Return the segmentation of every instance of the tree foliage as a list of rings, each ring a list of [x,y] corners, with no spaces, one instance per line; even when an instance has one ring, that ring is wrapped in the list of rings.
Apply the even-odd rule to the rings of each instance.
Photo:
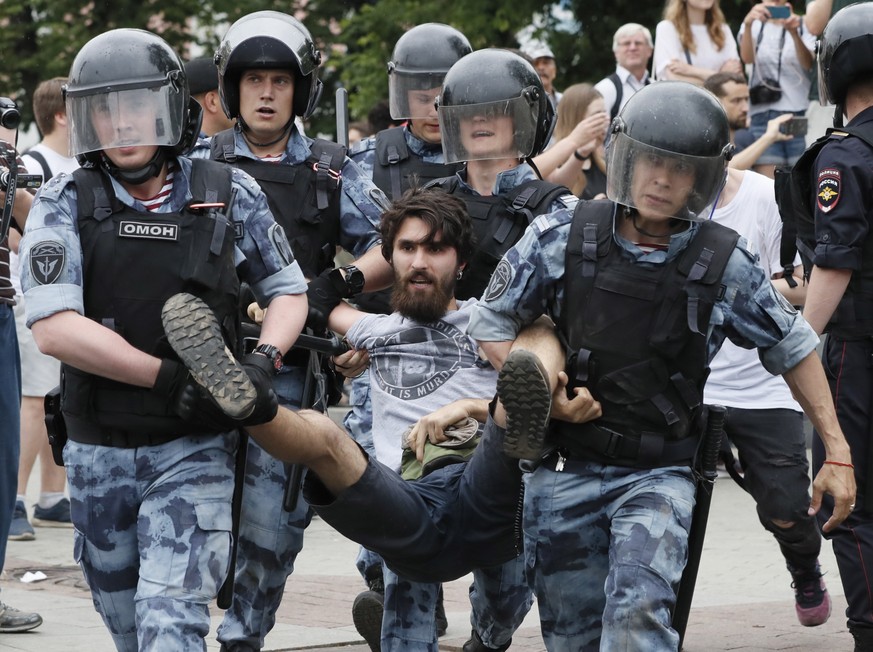
[[[306,23],[326,57],[321,76],[325,84],[325,95],[309,129],[311,133],[333,133],[333,89],[343,85],[349,92],[352,119],[363,119],[374,104],[388,96],[386,66],[395,42],[406,29],[424,22],[443,22],[455,26],[467,36],[474,47],[517,47],[516,32],[530,24],[535,14],[543,20],[541,36],[555,51],[559,67],[558,88],[581,81],[596,81],[612,71],[611,35],[624,22],[639,22],[653,29],[660,19],[663,3],[644,3],[628,0],[562,0],[562,4],[573,11],[582,29],[565,32],[546,14],[550,4],[542,0],[467,0],[458,3],[433,0],[284,0],[90,0],[1,0],[0,5],[0,52],[4,52],[4,65],[0,70],[0,95],[12,96],[19,104],[26,123],[30,121],[30,98],[36,85],[45,78],[67,75],[76,51],[91,38],[109,29],[124,27],[148,29],[160,34],[187,59],[192,53],[213,52],[227,26],[241,16],[254,11],[268,9],[292,13]],[[751,4],[750,0],[722,0],[722,7],[735,29]]]

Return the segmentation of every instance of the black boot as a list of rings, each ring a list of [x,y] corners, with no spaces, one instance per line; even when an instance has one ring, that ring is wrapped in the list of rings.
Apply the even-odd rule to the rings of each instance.
[[[372,652],[381,652],[381,630],[384,600],[384,582],[381,565],[370,567],[365,573],[367,577],[368,589],[356,596],[352,609],[353,622],[356,629],[369,646]]]
[[[861,627],[849,625],[849,629],[854,639],[854,652],[873,652],[873,628]]]
[[[511,644],[511,640],[504,645],[498,648],[492,648],[485,645],[476,631],[472,630],[470,639],[462,646],[462,652],[503,652],[509,648]]]

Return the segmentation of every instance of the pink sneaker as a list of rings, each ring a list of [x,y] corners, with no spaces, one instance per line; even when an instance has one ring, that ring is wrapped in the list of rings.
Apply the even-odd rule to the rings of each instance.
[[[823,579],[818,562],[814,571],[797,570],[789,566],[789,570],[793,578],[792,586],[795,591],[796,611],[799,622],[804,626],[811,627],[821,625],[828,621],[831,611],[831,601]]]

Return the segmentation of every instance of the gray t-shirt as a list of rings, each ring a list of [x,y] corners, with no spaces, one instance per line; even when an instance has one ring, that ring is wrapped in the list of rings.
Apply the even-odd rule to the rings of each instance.
[[[371,396],[373,407],[373,433],[376,459],[399,472],[401,457],[401,438],[406,429],[423,416],[458,399],[469,398],[493,398],[496,385],[496,371],[479,357],[477,343],[465,333],[476,299],[459,302],[458,310],[449,312],[440,320],[426,324],[414,321],[395,313],[388,315],[367,315],[358,320],[345,336],[355,348],[368,350],[370,357]]]

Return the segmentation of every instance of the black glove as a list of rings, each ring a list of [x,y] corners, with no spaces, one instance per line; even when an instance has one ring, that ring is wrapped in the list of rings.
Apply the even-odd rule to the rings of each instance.
[[[226,432],[235,430],[240,426],[239,422],[226,415],[216,403],[208,392],[197,383],[183,364],[164,358],[153,390],[166,398],[173,411],[184,420],[195,425],[204,432]]]
[[[323,272],[317,277],[309,282],[307,291],[308,307],[308,315],[306,325],[316,332],[324,332],[327,328],[328,318],[331,312],[342,300],[346,296],[348,289],[345,281],[340,271],[336,269],[331,269]]]
[[[257,398],[253,412],[240,422],[244,425],[256,425],[266,423],[272,420],[278,412],[278,400],[273,388],[273,378],[275,370],[270,359],[263,355],[255,353],[249,353],[242,358],[242,365],[244,370],[249,377],[256,390]]]

